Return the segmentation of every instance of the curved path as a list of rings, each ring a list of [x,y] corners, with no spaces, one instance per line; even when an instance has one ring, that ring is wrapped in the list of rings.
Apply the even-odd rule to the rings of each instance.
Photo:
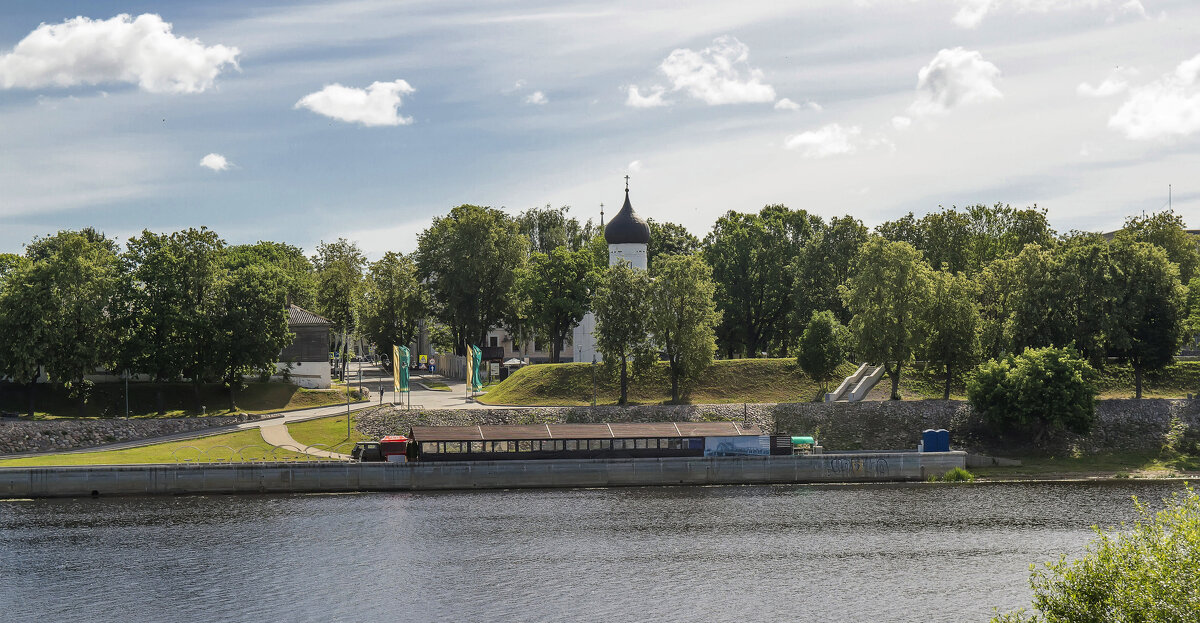
[[[350,455],[332,452],[305,445],[297,441],[291,436],[285,423],[280,422],[275,424],[260,427],[260,434],[265,442],[274,446],[314,456],[339,460],[350,460]]]

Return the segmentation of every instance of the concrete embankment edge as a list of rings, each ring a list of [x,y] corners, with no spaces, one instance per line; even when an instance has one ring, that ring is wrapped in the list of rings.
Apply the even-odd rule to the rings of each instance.
[[[305,463],[17,467],[0,469],[0,498],[75,497],[97,495],[161,495],[239,493],[289,493],[473,489],[609,487],[628,486],[881,482],[922,480],[965,465],[966,453],[881,452],[798,456],[637,459],[551,460],[393,464],[389,463]]]

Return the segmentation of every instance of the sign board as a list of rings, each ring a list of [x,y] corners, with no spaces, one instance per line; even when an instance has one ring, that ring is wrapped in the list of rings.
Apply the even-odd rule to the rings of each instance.
[[[424,364],[428,363],[428,355],[422,354],[420,355],[419,356],[419,364]]]
[[[489,364],[489,374],[494,377],[500,376],[500,364],[493,362]]]
[[[741,456],[765,456],[770,455],[770,436],[757,436],[705,437],[704,457]]]

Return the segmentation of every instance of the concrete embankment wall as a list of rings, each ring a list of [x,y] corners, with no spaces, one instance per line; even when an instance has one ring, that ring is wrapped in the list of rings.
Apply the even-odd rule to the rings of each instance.
[[[124,418],[29,420],[0,420],[0,455],[73,449],[233,425],[277,416],[242,414],[237,415],[172,418],[144,418],[130,419]]]
[[[927,453],[903,452],[751,457],[504,461],[395,464],[370,463],[229,464],[0,468],[0,498],[221,493],[275,493],[560,487],[582,487],[908,481],[921,480],[965,465],[966,456],[963,452]]]
[[[743,420],[777,433],[815,435],[826,449],[843,450],[915,448],[922,430],[943,428],[952,431],[952,446],[986,451],[996,448],[988,443],[989,436],[981,417],[964,401],[918,400],[873,402],[694,405],[644,405],[629,407],[525,407],[488,410],[402,410],[384,406],[359,412],[357,428],[373,438],[389,434],[406,434],[412,425],[522,424],[614,422],[690,421]],[[1062,440],[1063,449],[1084,452],[1158,451],[1164,446],[1174,425],[1185,447],[1194,447],[1200,440],[1200,400],[1145,399],[1141,400],[1103,400],[1096,403],[1096,423],[1088,436],[1068,435]]]

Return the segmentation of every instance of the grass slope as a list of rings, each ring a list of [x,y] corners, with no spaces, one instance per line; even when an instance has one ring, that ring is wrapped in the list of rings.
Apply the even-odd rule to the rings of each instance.
[[[308,446],[320,444],[334,451],[349,454],[350,450],[349,444],[368,439],[353,428],[348,439],[347,434],[346,415],[339,416],[327,417],[287,424],[289,434],[299,442]],[[353,425],[356,417],[351,415],[351,424]],[[343,444],[348,444],[339,448]]]
[[[258,429],[249,429],[236,432],[199,438],[127,449],[80,453],[42,455],[16,459],[0,460],[0,467],[86,465],[174,463],[196,459],[226,460],[240,456],[245,460],[273,457],[277,459],[307,459],[306,455],[276,449],[264,441]]]
[[[129,388],[130,413],[132,417],[158,417],[156,410],[156,394],[161,386],[166,417],[192,416],[201,414],[199,405],[206,405],[208,415],[228,414],[228,391],[219,384],[202,384],[198,403],[193,385],[186,383],[130,383]],[[345,401],[345,393],[337,390],[312,390],[278,382],[274,383],[252,383],[234,396],[239,411],[257,414],[338,404]],[[78,402],[61,387],[43,384],[36,387],[35,402],[35,417],[78,417]],[[123,383],[97,383],[84,411],[85,417],[115,417],[124,415],[125,397]],[[0,386],[0,410],[25,414],[27,407],[27,399],[24,387],[3,382]]]
[[[801,372],[793,359],[737,359],[716,361],[684,400],[695,404],[782,402],[812,401],[822,394],[818,385]],[[585,363],[530,365],[519,370],[503,382],[492,387],[479,401],[487,404],[502,405],[582,406],[590,404],[592,392],[592,365]],[[1186,361],[1173,363],[1161,372],[1145,377],[1144,398],[1184,398],[1189,393],[1200,394],[1200,362]],[[904,400],[942,399],[945,379],[939,371],[919,364],[906,367],[901,377],[900,392]],[[668,403],[670,386],[666,365],[659,364],[643,378],[630,382],[630,402],[637,404]],[[1100,399],[1133,398],[1133,371],[1127,365],[1109,364],[1099,374],[1097,385]],[[619,388],[617,376],[597,366],[597,404],[616,404]],[[890,380],[885,375],[868,396],[866,400],[886,400],[890,392]],[[959,381],[951,385],[951,399],[966,400],[965,382]],[[856,367],[847,363],[838,372],[843,378],[853,373]],[[840,381],[830,382],[830,391]]]
[[[800,370],[794,359],[738,359],[715,361],[684,397],[684,401],[699,404],[813,401],[822,394],[820,386]],[[480,402],[499,405],[536,405],[577,406],[590,404],[593,389],[591,364],[587,363],[527,365],[479,398]],[[629,402],[637,404],[654,404],[668,402],[670,398],[670,379],[667,366],[660,363],[644,376],[630,381]],[[619,394],[619,376],[615,370],[609,372],[602,366],[597,366],[597,404],[616,404]],[[843,377],[852,374],[856,367],[847,362],[838,373]],[[830,390],[840,381],[830,383]]]

